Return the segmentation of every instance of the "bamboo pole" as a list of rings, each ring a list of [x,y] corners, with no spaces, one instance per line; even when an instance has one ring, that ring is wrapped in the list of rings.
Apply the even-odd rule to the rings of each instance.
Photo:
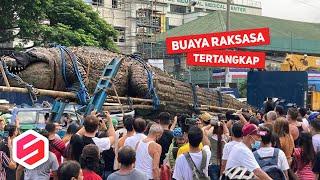
[[[36,95],[41,96],[50,96],[56,98],[60,97],[64,98],[75,99],[77,98],[76,94],[71,92],[55,91],[53,90],[37,89],[38,94]],[[14,87],[10,87],[0,86],[0,92],[8,92],[25,93],[29,93],[27,89],[26,88]]]
[[[5,84],[7,87],[11,87],[10,86],[8,79],[4,70],[3,64],[1,62],[0,64],[0,68],[2,75],[4,79]]]

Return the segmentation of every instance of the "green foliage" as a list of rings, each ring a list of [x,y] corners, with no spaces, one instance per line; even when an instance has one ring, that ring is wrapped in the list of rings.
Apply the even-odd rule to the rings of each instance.
[[[118,50],[113,40],[117,35],[117,31],[114,30],[112,26],[106,23],[103,19],[99,17],[98,13],[93,10],[91,6],[84,3],[83,0],[11,0],[9,1],[2,1],[0,5],[0,43],[12,41],[15,38],[19,38],[26,42],[30,40],[34,41],[35,45],[45,45],[49,43],[56,43],[68,46],[98,46],[114,50]],[[42,22],[49,22],[51,24],[45,23]]]
[[[247,96],[247,81],[246,80],[241,82],[240,81],[239,89],[240,97],[242,98],[246,98]]]

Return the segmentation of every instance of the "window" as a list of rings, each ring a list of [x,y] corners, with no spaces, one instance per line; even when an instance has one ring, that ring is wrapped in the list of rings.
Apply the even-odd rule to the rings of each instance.
[[[171,4],[170,7],[170,12],[179,13],[186,13],[187,11],[187,7],[185,6],[175,5]]]
[[[120,1],[122,0],[112,0],[112,8],[121,8],[121,2]]]
[[[104,0],[92,0],[92,5],[103,6],[104,4]]]
[[[175,26],[169,25],[168,28],[169,29],[173,29],[174,28],[178,26]]]
[[[116,42],[125,42],[125,28],[123,27],[117,27],[113,28],[117,31],[118,31],[118,37],[115,39],[113,40]]]

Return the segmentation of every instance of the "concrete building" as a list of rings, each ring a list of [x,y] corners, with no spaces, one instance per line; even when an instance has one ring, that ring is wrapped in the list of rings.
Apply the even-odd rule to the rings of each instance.
[[[226,0],[145,0],[85,0],[86,3],[93,5],[93,8],[97,10],[102,18],[103,18],[119,32],[119,37],[115,41],[118,45],[123,53],[127,53],[130,54],[136,52],[142,53],[142,55],[150,53],[151,52],[145,52],[146,47],[153,47],[158,34],[165,32],[168,30],[179,26],[215,11],[220,10],[224,11],[227,7]],[[232,12],[257,15],[261,15],[261,3],[253,0],[232,0],[231,11]]]
[[[270,30],[270,36],[271,40],[269,45],[250,47],[237,48],[237,50],[250,51],[260,51],[266,53],[266,70],[279,70],[280,63],[282,63],[287,53],[306,54],[316,56],[320,56],[320,23],[311,23],[287,20],[261,16],[247,14],[231,13],[230,18],[231,23],[230,30],[252,29],[255,28],[268,27]],[[152,51],[149,55],[154,61],[157,57],[159,62],[163,62],[163,68],[168,72],[173,74],[178,78],[182,80],[197,84],[204,87],[212,87],[223,86],[226,80],[224,74],[224,69],[211,68],[205,67],[197,67],[187,66],[185,54],[170,55],[166,54],[166,48],[165,39],[169,37],[217,32],[221,32],[225,31],[226,17],[226,13],[222,11],[216,11],[175,28],[171,29],[166,32],[158,36],[157,42],[157,46],[153,47]],[[230,87],[238,87],[240,83],[246,80],[246,73],[249,69],[230,69],[231,73],[230,83]],[[144,50],[150,52],[151,48]]]

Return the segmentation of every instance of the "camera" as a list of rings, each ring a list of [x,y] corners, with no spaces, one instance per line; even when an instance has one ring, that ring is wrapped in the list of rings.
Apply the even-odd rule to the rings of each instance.
[[[195,125],[197,121],[198,118],[195,116],[191,117],[193,118],[186,118],[185,121],[185,125],[190,126],[191,125]]]
[[[213,116],[213,117],[210,121],[210,125],[213,126],[221,126],[221,122],[219,120],[218,116]]]

